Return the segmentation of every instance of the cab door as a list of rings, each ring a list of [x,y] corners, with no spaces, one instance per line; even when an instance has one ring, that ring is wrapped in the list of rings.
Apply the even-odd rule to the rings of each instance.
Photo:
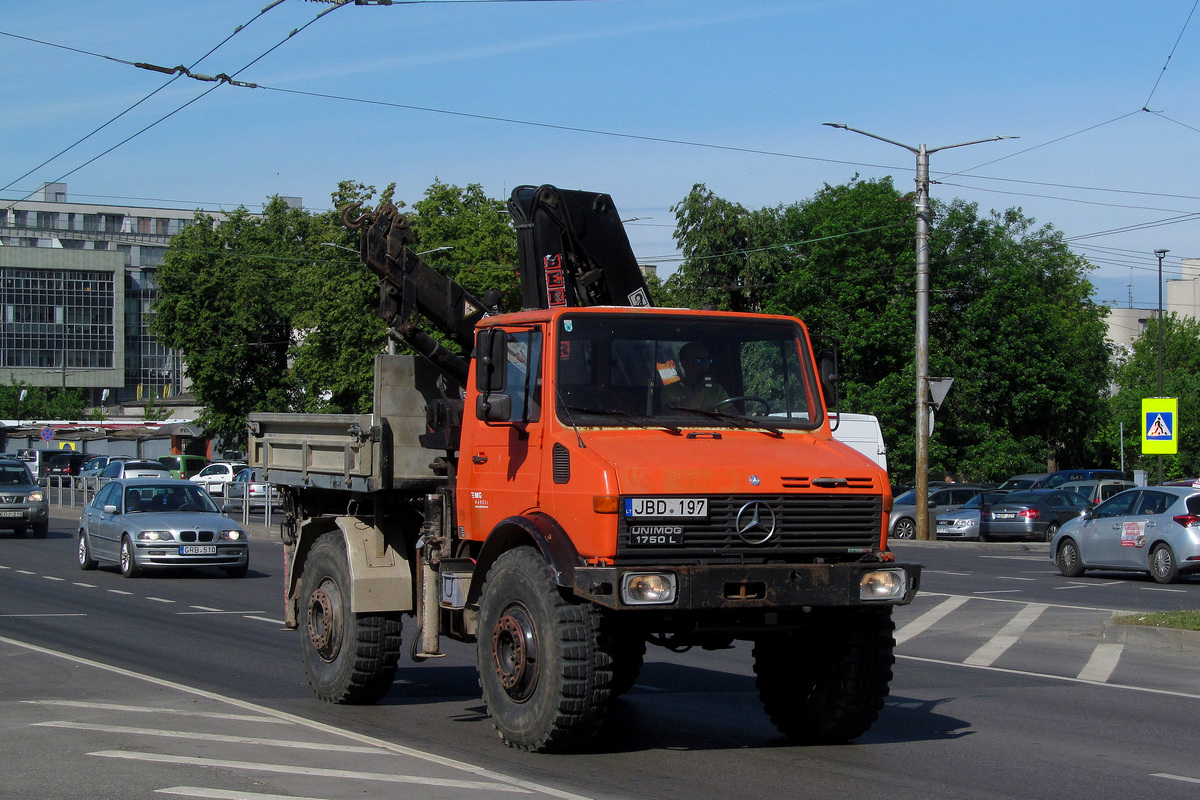
[[[478,403],[466,409],[460,451],[458,507],[460,523],[467,538],[483,540],[503,518],[522,514],[538,508],[544,427],[542,387],[543,336],[540,327],[513,327],[493,328],[504,340],[504,383],[501,389],[488,393],[487,400],[492,406],[509,405],[503,419],[486,419],[487,414]]]

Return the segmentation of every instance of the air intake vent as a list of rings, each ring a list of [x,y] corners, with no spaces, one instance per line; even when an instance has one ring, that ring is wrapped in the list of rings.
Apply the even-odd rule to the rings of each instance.
[[[569,482],[570,478],[570,457],[568,449],[560,443],[555,443],[552,450],[553,470],[553,480],[555,484],[565,484]]]
[[[808,489],[816,485],[826,489],[835,487],[828,482],[827,476],[821,476],[816,479],[809,476],[781,476],[781,486],[786,489]],[[864,490],[877,489],[874,479],[870,477],[840,477],[836,478],[838,485],[846,488]],[[819,481],[814,484],[814,480]]]

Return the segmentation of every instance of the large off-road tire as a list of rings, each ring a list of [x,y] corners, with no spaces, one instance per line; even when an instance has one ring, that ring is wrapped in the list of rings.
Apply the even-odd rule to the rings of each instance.
[[[590,740],[600,725],[609,704],[612,679],[611,641],[604,633],[605,620],[597,606],[565,598],[552,579],[546,562],[534,548],[522,547],[503,553],[490,568],[481,593],[478,632],[478,667],[481,690],[493,725],[507,746],[541,753],[576,748]]]
[[[890,608],[816,610],[811,623],[803,629],[760,637],[754,645],[755,672],[761,700],[771,721],[784,735],[802,744],[833,744],[851,740],[866,732],[875,721],[888,693],[894,661],[894,628]]]
[[[623,631],[612,633],[613,678],[610,689],[610,696],[613,700],[626,693],[633,687],[643,666],[647,645],[644,633],[636,629],[631,632]]]
[[[298,589],[299,624],[306,675],[317,696],[324,701],[341,704],[370,704],[387,695],[394,680],[401,648],[402,625],[400,612],[354,614],[351,610],[350,571],[344,542],[339,532],[328,532],[318,537],[305,559]]]

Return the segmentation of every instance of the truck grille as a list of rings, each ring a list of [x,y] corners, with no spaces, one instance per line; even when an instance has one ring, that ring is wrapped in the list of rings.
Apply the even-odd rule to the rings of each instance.
[[[882,521],[882,498],[878,495],[813,494],[809,495],[737,495],[708,498],[708,519],[628,519],[622,514],[619,519],[617,558],[619,563],[686,561],[728,561],[752,563],[793,559],[803,561],[819,558],[836,561],[855,560],[878,546]],[[638,544],[630,526],[663,534],[652,544]]]

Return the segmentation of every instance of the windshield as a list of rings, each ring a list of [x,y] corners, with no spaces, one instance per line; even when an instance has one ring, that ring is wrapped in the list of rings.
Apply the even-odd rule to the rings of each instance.
[[[804,329],[787,320],[625,314],[562,316],[558,330],[556,407],[559,419],[568,424],[595,426],[661,425],[665,427],[725,426],[776,429],[813,429],[824,422]]]
[[[168,486],[160,485],[127,487],[125,491],[125,513],[148,512],[190,512],[221,513],[219,509],[204,488],[197,484]]]

